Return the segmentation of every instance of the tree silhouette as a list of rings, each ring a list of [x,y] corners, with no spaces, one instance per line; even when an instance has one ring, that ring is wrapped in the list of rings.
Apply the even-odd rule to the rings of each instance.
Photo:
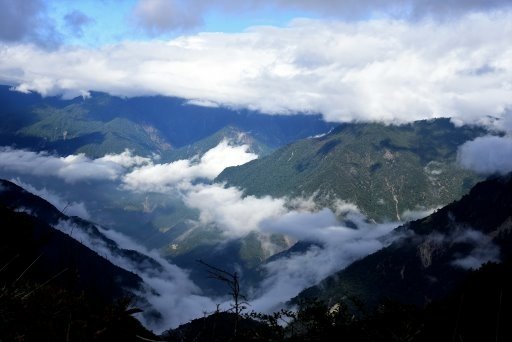
[[[215,279],[221,281],[225,283],[229,286],[230,290],[230,294],[233,300],[233,304],[229,310],[235,313],[234,333],[233,334],[236,339],[237,336],[238,324],[240,320],[241,316],[243,310],[245,310],[248,304],[245,297],[240,292],[239,277],[237,272],[231,273],[225,270],[219,268],[207,263],[202,260],[196,260],[201,264],[206,267],[210,278]]]

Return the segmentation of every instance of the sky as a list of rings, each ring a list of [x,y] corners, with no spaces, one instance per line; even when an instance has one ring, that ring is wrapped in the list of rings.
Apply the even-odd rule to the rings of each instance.
[[[400,123],[437,117],[452,117],[457,123],[484,124],[491,120],[499,126],[511,122],[512,90],[512,0],[361,0],[273,0],[230,1],[226,0],[97,0],[93,1],[41,0],[0,0],[0,83],[11,85],[18,91],[39,93],[45,96],[57,95],[66,98],[86,96],[92,91],[101,91],[120,96],[164,95],[233,108],[247,108],[270,114],[321,113],[326,120],[335,122],[366,121]]]

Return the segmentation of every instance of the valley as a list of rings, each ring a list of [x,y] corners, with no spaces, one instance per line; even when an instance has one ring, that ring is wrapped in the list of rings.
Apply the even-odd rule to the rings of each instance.
[[[383,260],[380,254],[404,244],[402,235],[415,220],[435,211],[434,218],[441,214],[439,209],[467,193],[483,177],[459,164],[458,148],[465,143],[490,133],[481,127],[456,126],[447,119],[420,121],[398,126],[362,123],[312,126],[296,120],[287,123],[287,135],[282,136],[280,146],[261,138],[252,118],[234,112],[224,128],[206,137],[198,135],[192,143],[178,147],[161,133],[142,127],[132,109],[118,104],[122,100],[99,94],[89,100],[74,100],[68,103],[55,99],[32,99],[33,105],[17,109],[36,120],[18,127],[14,141],[2,149],[1,176],[50,201],[56,208],[6,181],[2,186],[3,205],[32,215],[66,234],[115,264],[139,276],[139,286],[152,287],[155,281],[169,283],[162,289],[159,285],[149,297],[141,289],[127,290],[136,296],[136,305],[144,309],[143,322],[158,331],[171,324],[184,323],[199,313],[197,305],[227,304],[225,284],[208,278],[198,259],[237,273],[254,311],[273,312],[293,298],[321,298],[329,303],[343,299],[345,293],[353,293],[367,304],[378,303],[377,290],[354,284],[378,284],[382,280],[354,279],[338,284],[334,280],[372,259]],[[184,315],[181,319],[154,302],[159,297],[174,300],[176,286],[185,286],[181,290],[196,298],[193,303],[183,304]],[[39,139],[41,151],[21,150],[17,139]],[[458,284],[465,273],[448,265],[451,281]],[[420,304],[394,285],[392,293],[401,293],[403,302]],[[92,134],[104,134],[100,145],[81,139]],[[100,118],[104,111],[113,111],[126,109],[118,118]],[[452,287],[446,285],[432,296],[442,298]],[[108,122],[131,122],[117,131]],[[363,266],[354,274],[362,274],[378,266]],[[123,150],[117,148],[106,136],[115,136]],[[68,135],[52,136],[50,132],[65,129]],[[421,261],[430,263],[432,250]],[[394,233],[393,229],[410,220],[407,224]],[[164,100],[155,98],[154,108]],[[287,145],[292,136],[302,136]],[[396,261],[390,261],[390,267],[399,267]],[[164,269],[176,270],[165,276]],[[317,119],[304,116],[304,122]],[[294,268],[303,265],[299,275]],[[177,277],[186,282],[176,285]],[[1,135],[8,140],[12,132]],[[395,285],[399,279],[385,281]],[[490,260],[499,260],[495,252]],[[430,235],[436,228],[426,228]],[[431,246],[428,240],[420,246]],[[422,279],[417,274],[410,279]],[[128,146],[120,140],[127,138]]]

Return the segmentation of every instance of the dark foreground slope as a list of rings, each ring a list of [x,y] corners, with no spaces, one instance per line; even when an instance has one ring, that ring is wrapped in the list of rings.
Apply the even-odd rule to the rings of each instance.
[[[132,307],[132,291],[139,290],[142,285],[142,279],[135,274],[118,267],[72,238],[49,225],[49,221],[65,217],[45,201],[24,191],[10,182],[2,181],[0,185],[0,220],[1,224],[0,255],[0,340],[5,341],[21,340],[26,341],[67,341],[116,340],[137,341],[137,335],[151,337],[153,336],[131,315],[139,311]]]
[[[86,290],[91,292],[105,300],[120,298],[128,294],[127,290],[136,290],[142,285],[142,279],[136,275],[112,264],[112,263],[69,236],[49,225],[67,217],[47,202],[29,193],[12,183],[5,181],[0,182],[0,215],[2,223],[0,255],[3,263],[8,263],[12,258],[12,262],[3,272],[3,276],[13,271],[12,276],[19,274],[28,267],[27,272],[23,275],[35,281],[45,281],[58,274],[60,274],[51,282],[60,284],[69,289]]]
[[[423,305],[434,299],[443,297],[452,291],[467,277],[470,268],[477,268],[484,262],[510,260],[512,253],[512,176],[496,177],[480,183],[461,199],[437,211],[432,215],[397,228],[397,234],[404,235],[389,246],[352,264],[345,269],[327,278],[318,285],[301,293],[298,298],[318,298],[329,303],[335,303],[348,296],[354,296],[361,299],[367,304],[374,305],[386,298],[402,302]]]
[[[478,178],[471,172],[460,169],[456,163],[456,158],[458,146],[484,133],[483,129],[471,127],[456,127],[447,118],[428,121],[420,121],[400,126],[390,126],[374,123],[359,123],[343,124],[325,136],[301,140],[284,147],[265,157],[240,166],[225,169],[216,179],[245,189],[247,194],[281,196],[316,196],[317,201],[325,205],[331,204],[328,198],[341,199],[356,204],[368,216],[376,220],[399,219],[407,210],[428,209],[442,206],[460,197],[474,185]]]

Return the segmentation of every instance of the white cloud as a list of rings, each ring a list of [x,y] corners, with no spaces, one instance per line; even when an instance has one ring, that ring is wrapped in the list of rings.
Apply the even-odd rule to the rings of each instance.
[[[466,269],[477,269],[485,263],[490,262],[500,262],[500,248],[494,244],[491,238],[479,231],[471,229],[466,229],[463,231],[455,234],[451,237],[454,243],[467,243],[473,245],[473,248],[468,255],[461,256],[452,261],[452,265]]]
[[[441,116],[450,116],[464,123],[479,123],[487,114],[501,118],[512,105],[512,47],[509,40],[512,35],[512,12],[470,14],[453,21],[432,21],[408,22],[397,20],[373,20],[361,22],[345,22],[310,20],[296,20],[286,27],[253,27],[242,33],[203,33],[180,37],[169,41],[125,42],[96,49],[66,48],[51,52],[29,45],[1,45],[0,50],[0,81],[16,85],[19,91],[37,91],[44,95],[63,94],[68,97],[77,96],[89,90],[105,91],[117,95],[128,96],[157,94],[181,97],[200,102],[255,109],[270,113],[321,112],[327,120],[342,121],[358,120],[365,121],[406,122],[413,120]]]
[[[199,220],[200,224],[205,225],[214,225],[223,231],[228,238],[241,237],[246,235],[250,232],[259,230],[260,224],[265,220],[278,217],[287,211],[285,207],[286,201],[283,199],[275,199],[269,196],[260,198],[253,196],[248,196],[244,197],[242,191],[234,187],[225,188],[222,184],[215,183],[211,185],[199,184],[182,189],[185,204],[191,208],[198,209],[200,213]]]
[[[183,182],[187,183],[198,178],[213,179],[218,175],[227,167],[241,165],[257,158],[257,155],[249,152],[249,145],[233,146],[226,138],[215,147],[209,150],[200,157],[196,156],[195,158],[182,160],[164,164],[149,164],[135,169],[123,177],[123,183],[125,188],[137,191],[149,191],[164,192],[168,191],[170,187],[175,187]]]
[[[313,241],[316,245],[301,253],[277,260],[266,265],[267,277],[250,299],[253,309],[268,311],[273,309],[275,304],[288,300],[306,287],[313,285],[333,272],[344,267],[354,260],[380,248],[389,242],[384,238],[397,224],[377,225],[368,224],[355,205],[340,201],[336,202],[336,210],[322,209],[313,201],[313,197],[306,199],[297,199],[245,196],[240,189],[217,184],[191,183],[198,178],[213,178],[225,167],[254,159],[256,156],[248,152],[248,146],[231,146],[227,141],[223,141],[200,157],[168,164],[159,165],[148,159],[133,156],[128,152],[118,155],[110,155],[93,160],[78,156],[80,168],[91,169],[97,165],[108,165],[117,171],[115,181],[124,182],[136,170],[152,170],[158,177],[139,174],[139,180],[145,179],[147,183],[136,183],[138,189],[145,186],[163,190],[178,189],[186,206],[199,210],[198,227],[214,226],[224,233],[227,239],[242,237],[251,232],[258,232],[266,236],[273,234],[285,234],[294,240]],[[114,241],[121,247],[134,250],[151,257],[161,265],[161,269],[148,266],[146,262],[132,260],[110,250],[103,240],[75,227],[66,221],[57,227],[116,264],[140,275],[149,288],[143,294],[153,308],[163,314],[163,321],[156,322],[145,317],[145,324],[159,331],[165,328],[174,327],[195,317],[201,316],[204,310],[213,310],[216,303],[222,303],[226,299],[213,299],[203,296],[198,288],[190,281],[187,272],[163,260],[156,252],[147,250],[123,235],[113,231],[99,228],[101,232]],[[12,161],[17,159],[10,156],[4,166],[50,164],[55,167],[51,174],[46,171],[41,175],[59,175],[64,159],[76,160],[70,157],[62,158],[25,151],[4,150],[26,161],[18,165]],[[67,179],[84,179],[67,173]],[[337,216],[344,214],[344,221],[340,222]],[[181,308],[177,313],[175,307]]]
[[[24,182],[18,178],[9,180],[31,193],[42,198],[50,203],[63,213],[70,216],[76,216],[80,217],[84,219],[89,219],[90,215],[86,207],[84,202],[68,201],[63,198],[57,194],[49,190],[45,187],[41,188],[37,188],[29,184]]]
[[[326,209],[316,212],[290,212],[277,219],[266,222],[263,226],[264,231],[287,234],[301,241],[311,241],[315,243],[305,251],[291,254],[273,261],[265,265],[267,275],[251,303],[252,308],[258,311],[271,312],[306,288],[314,285],[333,273],[344,268],[354,261],[380,249],[393,241],[399,235],[390,234],[400,223],[374,224],[368,223],[363,216],[356,211],[348,213],[344,222],[339,222],[331,211]],[[346,223],[350,221],[350,226]]]
[[[487,136],[477,138],[471,141],[467,142],[460,146],[457,158],[460,165],[466,168],[482,174],[492,174],[494,173],[505,174],[512,171],[512,137],[508,136],[498,137],[500,136]]]
[[[263,312],[271,312],[305,288],[314,285],[332,273],[345,267],[355,260],[375,251],[390,243],[397,235],[388,235],[400,223],[374,224],[368,223],[355,205],[339,201],[336,211],[344,217],[341,223],[336,214],[327,208],[321,209],[310,199],[297,199],[245,196],[241,190],[233,187],[226,188],[221,184],[199,184],[183,189],[185,205],[200,211],[199,225],[213,225],[221,230],[227,238],[238,238],[255,231],[264,235],[283,234],[295,241],[309,241],[315,244],[305,251],[272,261],[264,266],[267,273],[265,279],[250,296],[251,309]]]
[[[39,176],[47,176],[58,177],[69,183],[90,180],[116,180],[123,171],[123,167],[119,164],[112,161],[98,159],[94,160],[87,158],[84,154],[71,155],[64,157],[57,157],[44,152],[35,152],[4,147],[0,149],[0,169]]]
[[[146,164],[148,164],[152,162],[151,158],[138,156],[133,154],[130,150],[126,149],[125,151],[119,154],[108,154],[96,160],[98,162],[112,162],[119,165],[123,166],[124,168],[128,168],[136,166],[140,166]]]

